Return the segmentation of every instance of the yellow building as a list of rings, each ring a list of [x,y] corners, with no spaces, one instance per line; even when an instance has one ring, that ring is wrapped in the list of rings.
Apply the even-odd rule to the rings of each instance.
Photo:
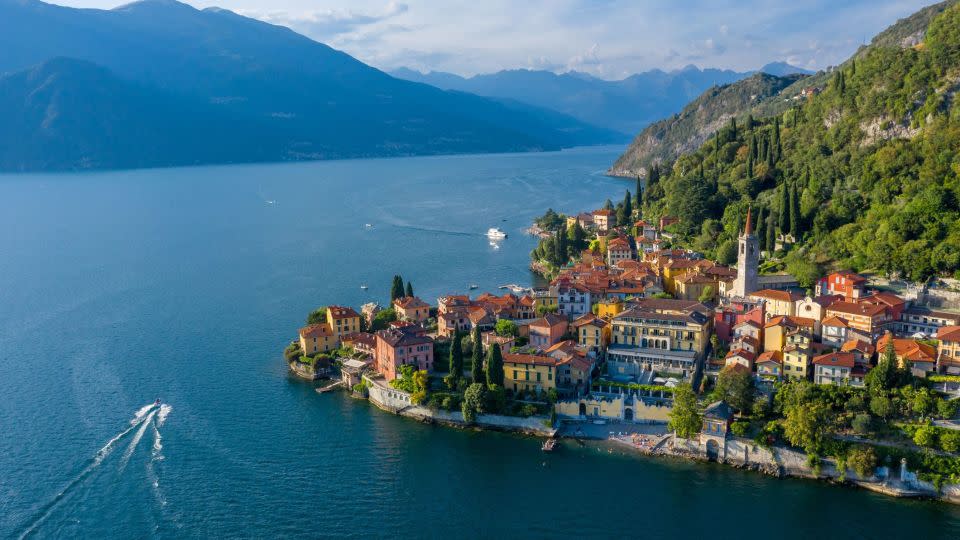
[[[716,301],[719,290],[719,283],[717,278],[695,272],[688,272],[672,280],[675,289],[674,294],[676,298],[685,300],[700,301],[702,297],[704,301]]]
[[[396,311],[398,318],[402,320],[416,323],[426,321],[429,317],[430,306],[416,296],[404,297],[398,298],[393,301],[393,306]]]
[[[616,316],[624,310],[624,304],[622,299],[616,298],[611,298],[597,301],[593,304],[597,307],[597,316],[605,320],[609,320]]]
[[[558,361],[552,357],[543,355],[503,353],[504,388],[515,392],[535,390],[539,392],[556,388],[556,377]]]
[[[360,315],[352,308],[340,306],[328,306],[327,311],[327,322],[334,337],[337,346],[339,346],[343,336],[355,332],[360,332]]]
[[[788,334],[799,329],[811,338],[815,333],[816,321],[812,319],[801,317],[777,316],[768,320],[765,324],[763,338],[763,351],[782,351],[787,343],[787,338]]]
[[[577,344],[581,347],[598,350],[604,348],[610,343],[611,335],[611,324],[591,314],[586,314],[574,320],[571,324],[577,338]]]
[[[649,421],[668,422],[672,404],[671,400],[647,399],[624,393],[593,392],[578,398],[557,401],[554,406],[554,410],[558,416],[573,418],[584,418],[588,417],[619,421],[633,421],[638,420]]]
[[[960,326],[944,326],[937,330],[937,339],[939,340],[937,369],[941,373],[945,373],[953,375],[960,374]]]
[[[783,374],[786,379],[809,379],[812,372],[812,360],[814,356],[811,346],[811,338],[803,332],[799,331],[794,331],[788,335],[783,351]]]
[[[698,265],[698,261],[690,259],[684,259],[678,258],[667,260],[663,265],[661,271],[661,278],[664,291],[672,294],[676,294],[676,279],[688,273],[694,273]]]
[[[550,289],[539,289],[534,291],[534,307],[535,313],[553,312],[557,311],[559,307],[558,302],[558,296],[555,294],[551,294]]]
[[[796,316],[796,302],[803,298],[800,294],[779,290],[765,289],[749,293],[748,298],[764,303],[765,315],[767,319],[778,316]]]
[[[667,371],[686,374],[693,373],[699,360],[703,358],[712,328],[712,318],[707,308],[696,302],[667,299],[643,299],[612,320],[612,341],[608,350],[608,369],[611,374],[633,376],[639,375],[643,370]]]
[[[337,341],[327,323],[315,324],[299,329],[299,337],[301,349],[305,355],[313,355],[320,352],[329,352],[337,347]]]

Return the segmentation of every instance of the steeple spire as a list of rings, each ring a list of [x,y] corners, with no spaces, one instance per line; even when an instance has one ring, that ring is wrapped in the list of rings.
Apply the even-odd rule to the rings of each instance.
[[[744,232],[745,235],[750,235],[753,233],[751,217],[751,207],[748,206],[748,210],[746,218],[746,222]]]

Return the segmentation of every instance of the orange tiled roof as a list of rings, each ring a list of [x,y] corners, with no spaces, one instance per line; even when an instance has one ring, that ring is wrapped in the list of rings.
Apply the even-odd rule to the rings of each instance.
[[[328,324],[313,324],[300,329],[300,336],[304,338],[309,338],[329,336],[333,335],[331,328]]]
[[[558,362],[556,359],[550,356],[530,354],[519,354],[507,353],[503,355],[503,360],[505,364],[543,365],[552,366],[556,366]]]
[[[910,339],[903,339],[893,338],[892,334],[887,333],[877,341],[877,351],[885,351],[888,344],[892,340],[896,356],[910,362],[933,362],[936,358],[936,350],[930,345]]]
[[[799,294],[786,291],[770,289],[765,289],[753,292],[747,296],[763,298],[770,300],[785,302],[795,302],[803,297]]]
[[[822,322],[822,326],[826,326],[841,327],[845,328],[848,327],[847,321],[840,317],[834,316],[832,315],[825,318]]]
[[[394,304],[402,309],[411,309],[416,308],[429,307],[428,305],[416,296],[408,297],[410,296],[406,296],[394,300]]]
[[[337,306],[328,306],[328,310],[333,319],[359,318],[359,315],[355,310],[349,307]]]
[[[874,317],[885,312],[887,308],[885,305],[881,305],[866,303],[858,303],[843,301],[839,301],[832,304],[827,308],[828,312],[832,312],[855,315]]]
[[[772,362],[779,364],[783,363],[782,362],[782,352],[778,350],[773,350],[769,351],[766,351],[760,354],[757,359],[757,364]]]
[[[942,341],[960,342],[960,326],[943,326],[937,330],[936,338]]]
[[[831,366],[851,368],[855,365],[855,358],[853,353],[847,352],[835,352],[813,357],[813,363],[817,365]]]

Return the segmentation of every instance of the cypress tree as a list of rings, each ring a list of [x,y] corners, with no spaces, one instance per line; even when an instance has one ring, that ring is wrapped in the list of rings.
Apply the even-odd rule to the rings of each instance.
[[[757,224],[755,233],[759,244],[762,245],[765,239],[766,233],[765,235],[766,219],[764,213],[764,209],[760,207],[757,212],[756,224]]]
[[[405,294],[408,298],[414,296],[414,292],[410,281],[407,281],[405,289]]]
[[[793,186],[790,191],[790,232],[796,241],[798,241],[800,237],[800,220],[799,203],[796,186]]]
[[[749,114],[747,120],[746,129],[751,130],[752,130],[754,123],[754,119],[752,115],[753,114]]]
[[[735,118],[731,118],[730,121],[731,141],[736,140],[737,136],[737,126]]]
[[[752,153],[748,153],[747,166],[747,177],[751,179],[754,177],[754,163]]]
[[[391,290],[391,302],[399,298],[403,297],[404,293],[404,289],[403,280],[400,275],[394,275]]]
[[[757,157],[757,150],[756,137],[752,131],[748,143],[749,147],[748,156],[751,160],[755,160]]]
[[[502,387],[504,382],[503,360],[499,344],[495,343],[489,349],[487,357],[487,383],[490,385],[498,385]]]
[[[463,364],[462,337],[459,331],[455,331],[454,334],[450,349],[449,368],[449,373],[456,378],[459,379],[463,377]]]
[[[774,251],[776,243],[776,232],[775,219],[772,210],[767,219],[767,223],[765,243],[765,249],[768,253],[772,253]]]
[[[786,183],[781,185],[781,195],[779,213],[779,229],[782,235],[788,233],[790,210],[790,205],[788,188]]]
[[[479,327],[473,327],[472,336],[473,347],[471,359],[471,376],[474,383],[481,382],[484,380],[483,364],[484,357],[480,331]]]
[[[660,174],[659,165],[655,164],[651,167],[647,188],[648,189],[654,185],[658,182],[660,178]]]
[[[556,263],[559,266],[565,264],[567,260],[567,251],[566,236],[562,229],[558,229],[555,234],[555,243],[554,243]]]
[[[636,180],[635,195],[635,206],[639,209],[642,204],[642,178],[638,175]]]
[[[772,146],[772,150],[774,154],[774,163],[779,162],[781,155],[780,123],[779,118],[780,117],[776,117],[774,121],[773,141]]]
[[[626,225],[630,223],[632,216],[633,210],[631,193],[627,190],[624,197],[623,206],[623,219],[618,215],[618,225]]]

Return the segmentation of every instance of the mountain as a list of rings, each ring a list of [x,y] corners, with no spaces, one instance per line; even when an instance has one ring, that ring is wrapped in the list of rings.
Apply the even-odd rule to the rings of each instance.
[[[748,209],[752,209],[766,261],[761,266],[770,271],[786,269],[808,287],[828,268],[844,268],[922,281],[935,276],[960,275],[960,25],[960,5],[954,0],[929,7],[893,25],[837,68],[802,79],[749,109],[733,124],[725,125],[699,147],[653,169],[642,198],[642,215],[649,220],[666,215],[677,216],[675,244],[703,251],[724,263],[736,259],[736,239]],[[798,88],[812,89],[797,100]],[[788,234],[796,242],[777,240]]]
[[[806,75],[810,75],[815,73],[811,71],[791,65],[785,62],[773,62],[765,65],[758,71],[780,77],[797,74]]]
[[[395,77],[431,85],[441,89],[462,91],[489,97],[507,99],[529,104],[535,104],[569,115],[589,124],[605,127],[623,133],[635,133],[652,122],[675,113],[685,104],[711,86],[735,81],[749,75],[729,70],[701,69],[694,66],[688,66],[682,69],[670,72],[654,70],[634,75],[622,80],[608,81],[596,78],[584,73],[572,72],[557,74],[549,71],[520,69],[508,70],[465,78],[451,73],[437,72],[423,73],[405,68],[391,72]]]
[[[646,170],[653,164],[672,162],[679,155],[697,149],[720,128],[728,124],[731,118],[739,117],[762,101],[778,94],[803,76],[797,75],[782,77],[758,73],[732,84],[712,87],[687,105],[679,114],[652,124],[642,131],[631,143],[625,152],[614,164],[607,173],[616,176],[633,177],[646,174]]]
[[[200,10],[172,0],[146,0],[108,10],[66,8],[31,0],[0,0],[0,73],[5,73],[4,112],[19,121],[3,129],[8,142],[0,170],[29,170],[46,168],[121,167],[134,162],[140,166],[447,153],[540,150],[622,141],[622,135],[543,108],[475,96],[396,79],[345,54],[286,29],[215,8]],[[134,157],[110,151],[111,138],[130,131],[144,134],[143,147]],[[197,148],[186,148],[190,135],[178,130],[205,132],[198,119],[212,119],[221,138],[196,140]],[[36,115],[42,99],[49,99],[58,123],[55,137],[43,116]],[[41,76],[53,77],[56,93],[32,94]],[[76,141],[71,154],[54,141]],[[100,112],[95,121],[80,121],[92,111]],[[164,104],[165,110],[148,107],[153,100]],[[107,88],[118,89],[118,98],[113,100]],[[131,114],[111,114],[111,106]],[[73,100],[69,96],[85,96],[93,101]]]

